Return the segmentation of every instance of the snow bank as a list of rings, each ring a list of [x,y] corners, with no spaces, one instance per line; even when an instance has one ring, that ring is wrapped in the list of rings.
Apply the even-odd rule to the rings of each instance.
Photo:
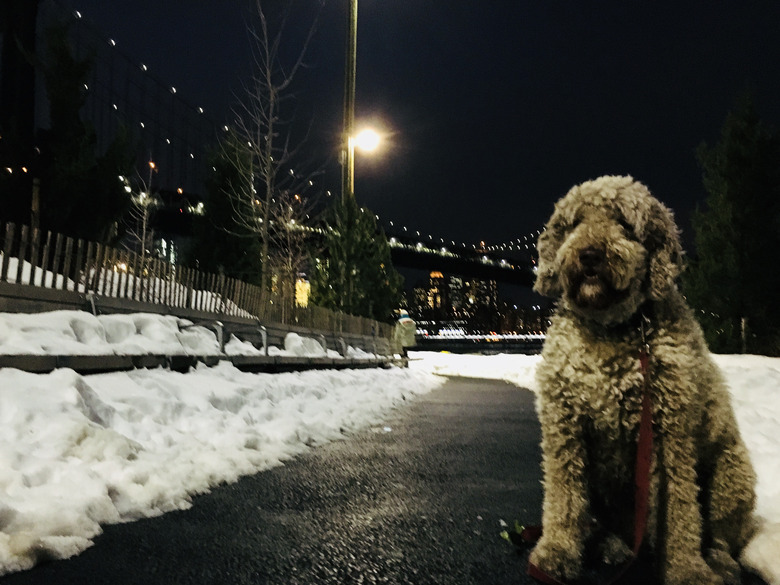
[[[211,487],[279,464],[311,446],[343,437],[345,433],[379,423],[389,410],[409,396],[427,392],[441,383],[441,378],[405,369],[326,371],[279,374],[247,374],[224,362],[213,369],[202,366],[185,375],[163,370],[141,370],[83,377],[70,370],[58,370],[45,376],[0,368],[0,551],[0,574],[26,569],[42,558],[67,558],[89,547],[103,524],[154,516],[172,510],[189,508],[192,494],[205,492]]]
[[[34,314],[0,313],[0,354],[63,355],[219,355],[220,351],[215,332],[210,329],[175,316],[144,313],[97,315],[82,311],[65,310]],[[318,340],[290,333],[284,339],[284,348],[269,347],[268,355],[276,356],[317,357],[341,358],[339,353],[331,349],[325,350]],[[225,345],[225,355],[262,355],[264,351],[231,335]],[[356,359],[377,357],[352,347],[347,349],[347,357]]]
[[[447,376],[462,376],[476,378],[503,380],[520,387],[532,390],[536,390],[536,384],[534,378],[536,366],[542,358],[538,355],[507,354],[487,355],[457,354],[446,352],[409,352],[409,365],[411,369]]]

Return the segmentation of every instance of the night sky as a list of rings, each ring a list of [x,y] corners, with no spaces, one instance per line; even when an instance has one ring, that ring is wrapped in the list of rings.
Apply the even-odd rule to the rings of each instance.
[[[694,152],[700,141],[715,142],[726,115],[744,89],[753,88],[759,112],[771,127],[780,124],[780,2],[773,0],[643,2],[628,0],[583,1],[451,0],[360,0],[358,36],[357,119],[377,122],[389,136],[383,151],[370,157],[358,154],[356,165],[356,197],[384,220],[449,241],[503,243],[540,229],[551,212],[554,201],[576,183],[605,174],[632,174],[675,210],[686,240],[690,244],[690,211],[705,197]],[[194,105],[203,105],[214,119],[224,120],[251,66],[245,22],[250,0],[63,0],[117,42],[117,49],[145,64]],[[313,120],[312,157],[331,160],[324,187],[339,192],[338,144],[341,122],[347,0],[327,0],[309,60],[310,66],[297,80],[298,117]],[[296,0],[296,17],[307,23],[317,0]]]

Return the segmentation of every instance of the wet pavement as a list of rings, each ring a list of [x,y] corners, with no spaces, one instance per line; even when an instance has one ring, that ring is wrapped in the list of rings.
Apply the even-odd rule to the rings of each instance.
[[[281,466],[214,489],[211,493],[195,498],[192,509],[123,525],[107,526],[93,547],[73,559],[42,564],[32,570],[0,578],[2,585],[51,584],[199,584],[391,584],[510,585],[533,583],[525,574],[526,554],[520,554],[499,537],[501,521],[539,523],[541,506],[539,428],[531,393],[502,382],[453,378],[435,392],[412,400],[375,427],[313,450]],[[636,567],[623,583],[647,583],[647,568]]]

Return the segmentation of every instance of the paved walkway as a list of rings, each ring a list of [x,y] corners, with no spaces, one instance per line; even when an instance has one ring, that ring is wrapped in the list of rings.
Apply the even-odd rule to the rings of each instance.
[[[539,523],[542,495],[539,466],[539,429],[531,393],[501,382],[451,378],[442,388],[401,408],[382,424],[342,441],[319,447],[285,465],[241,480],[195,499],[193,509],[124,525],[108,526],[92,548],[71,560],[51,563],[1,579],[2,585],[55,584],[170,585],[174,584],[337,585],[366,583],[472,585],[512,585],[533,583],[525,574],[526,555],[518,555],[499,535],[499,520]],[[637,568],[643,579],[634,576],[625,583],[646,583],[648,571]]]
[[[517,584],[529,582],[523,574],[523,561],[499,536],[499,518],[510,522],[517,518],[538,521],[542,493],[539,478],[538,428],[531,393],[504,383],[480,380],[452,379],[438,391],[413,400],[380,425],[339,442],[319,447],[287,464],[214,490],[211,494],[196,498],[192,509],[134,523],[107,527],[91,549],[68,561],[54,562],[0,580],[5,585],[40,583],[65,584],[293,584],[404,583],[417,584]]]

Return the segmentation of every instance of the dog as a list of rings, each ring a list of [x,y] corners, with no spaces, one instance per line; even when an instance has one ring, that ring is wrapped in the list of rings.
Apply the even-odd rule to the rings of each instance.
[[[536,375],[539,392],[537,406],[542,427],[542,462],[544,479],[543,534],[530,556],[530,561],[553,578],[575,580],[582,575],[586,558],[595,553],[603,563],[618,565],[632,557],[634,514],[634,478],[644,379],[651,397],[653,436],[645,544],[665,585],[737,585],[742,578],[738,557],[756,530],[754,515],[756,477],[737,425],[726,384],[710,355],[701,330],[676,284],[683,267],[683,252],[672,212],[631,176],[606,176],[574,186],[555,206],[555,210],[538,241],[539,259],[534,291],[559,300],[551,322]],[[644,373],[637,355],[646,345],[650,361]]]

